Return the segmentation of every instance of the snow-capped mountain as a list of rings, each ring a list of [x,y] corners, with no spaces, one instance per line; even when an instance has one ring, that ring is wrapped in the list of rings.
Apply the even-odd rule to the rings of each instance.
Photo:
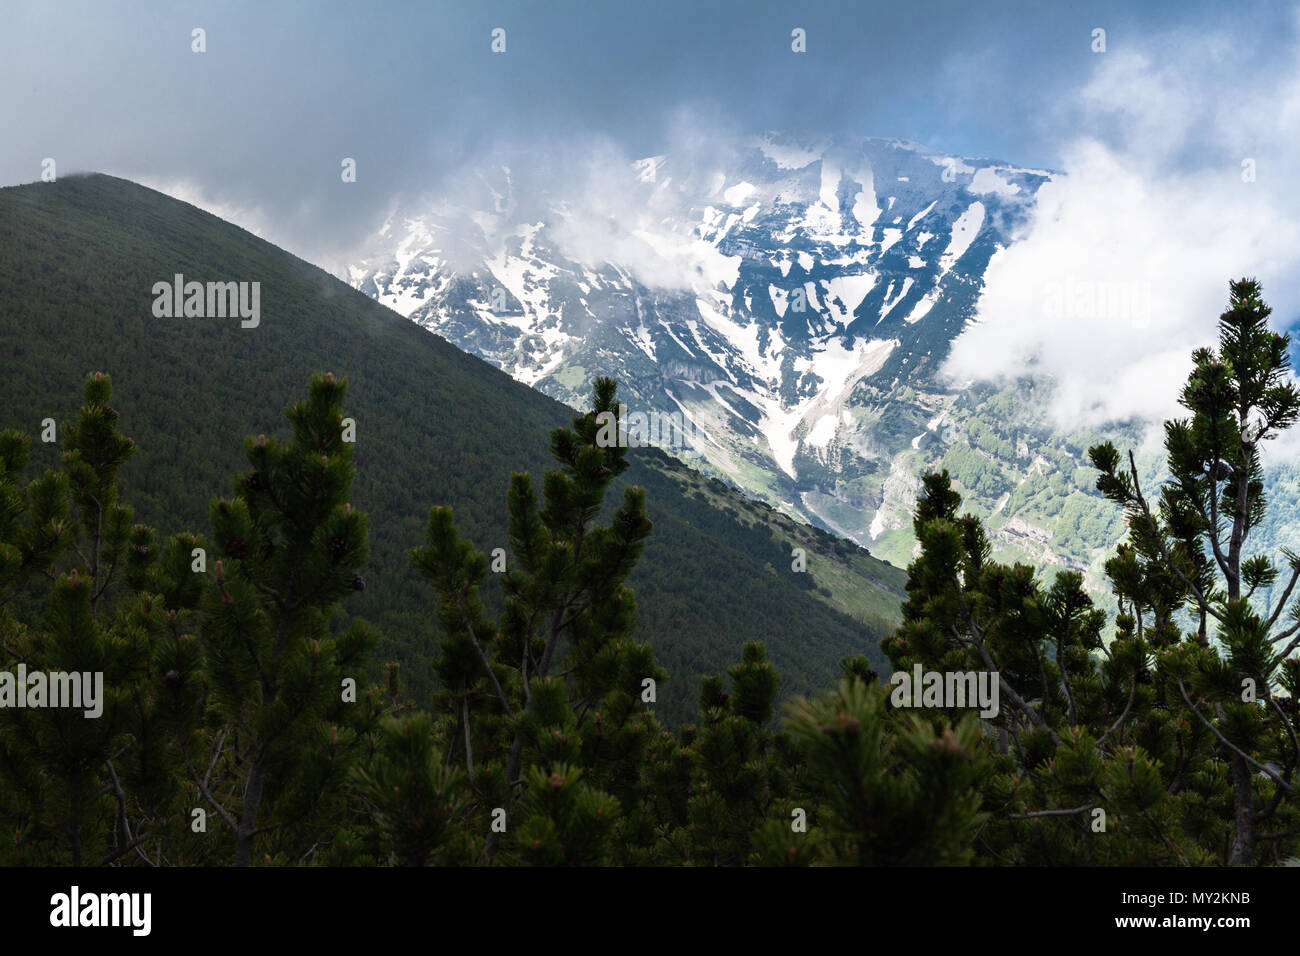
[[[624,165],[556,176],[509,166],[480,170],[455,196],[394,213],[376,238],[370,255],[348,271],[355,287],[517,378],[576,407],[585,407],[594,375],[614,375],[637,438],[632,412],[659,413],[686,427],[655,442],[694,456],[753,495],[865,545],[906,521],[914,502],[915,476],[898,461],[943,424],[949,403],[931,379],[952,341],[970,320],[989,258],[1016,238],[1049,172],[941,155],[903,141],[800,138],[771,134],[732,146],[723,161],[659,156]]]

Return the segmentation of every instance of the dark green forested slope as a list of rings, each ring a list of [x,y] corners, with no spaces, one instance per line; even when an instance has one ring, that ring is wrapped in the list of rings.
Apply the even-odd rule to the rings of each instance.
[[[417,327],[318,269],[205,212],[124,180],[99,175],[0,190],[0,428],[16,427],[36,437],[46,416],[65,422],[77,412],[84,375],[93,369],[110,373],[123,426],[140,448],[121,476],[138,518],[167,534],[186,529],[206,534],[210,498],[229,492],[233,474],[243,467],[243,436],[284,431],[283,409],[300,398],[312,372],[328,370],[348,377],[347,412],[357,420],[355,504],[370,515],[371,552],[364,590],[348,606],[384,630],[379,660],[402,660],[408,687],[418,699],[429,690],[427,662],[437,639],[430,602],[406,559],[406,549],[421,544],[430,505],[451,504],[462,531],[483,551],[506,545],[504,495],[511,470],[528,470],[538,477],[551,466],[547,432],[571,418],[571,411]],[[877,662],[884,621],[895,619],[905,575],[862,551],[782,518],[653,450],[637,450],[627,480],[645,487],[654,532],[632,581],[638,600],[640,630],[672,677],[658,697],[664,716],[681,719],[695,710],[700,675],[731,665],[745,640],[762,639],[784,678],[783,693],[808,692],[834,681],[840,656],[863,652]],[[261,282],[261,325],[245,330],[236,318],[154,318],[152,286],[177,273],[189,280]],[[790,552],[793,546],[808,549],[808,574],[792,574]],[[32,472],[53,462],[53,447],[34,442]]]

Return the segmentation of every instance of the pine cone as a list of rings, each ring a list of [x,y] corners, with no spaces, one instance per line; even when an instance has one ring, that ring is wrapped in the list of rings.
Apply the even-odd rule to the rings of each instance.
[[[233,537],[226,542],[225,549],[226,553],[231,557],[237,559],[242,559],[248,556],[249,550],[247,542],[243,539],[239,537]]]
[[[365,585],[364,581],[360,575],[354,575],[351,583],[353,590],[362,591],[365,589]]]
[[[184,682],[181,672],[174,668],[167,671],[164,678],[166,684],[174,690],[180,688]]]
[[[326,544],[327,551],[335,561],[339,560],[347,552],[348,548],[346,540],[340,535],[331,535]]]
[[[1138,684],[1148,685],[1153,683],[1154,679],[1150,670],[1144,667],[1137,672],[1136,679]]]
[[[266,486],[265,479],[261,472],[254,471],[247,474],[244,478],[242,483],[244,488],[248,491],[253,492],[264,490]]]

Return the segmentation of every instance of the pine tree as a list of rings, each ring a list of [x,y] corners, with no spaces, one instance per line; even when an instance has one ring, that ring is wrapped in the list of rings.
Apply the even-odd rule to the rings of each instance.
[[[838,865],[965,865],[974,861],[974,839],[988,815],[982,811],[979,783],[990,767],[976,717],[967,714],[954,728],[941,721],[939,730],[929,720],[888,708],[888,691],[877,681],[869,684],[854,676],[845,676],[836,692],[814,700],[801,700],[790,704],[788,727],[807,765],[802,788],[809,829],[818,835],[808,853],[814,859]],[[792,861],[798,858],[801,842],[788,819],[779,841],[775,829],[765,832],[769,856],[785,845]]]
[[[922,551],[911,565],[902,626],[881,644],[898,672],[978,673],[998,681],[999,713],[988,718],[977,746],[990,749],[990,763],[979,784],[988,818],[980,830],[980,854],[1001,863],[1028,865],[1130,864],[1163,865],[1207,862],[1199,845],[1182,831],[1195,810],[1188,798],[1194,766],[1178,756],[1194,753],[1202,737],[1198,729],[1175,727],[1155,705],[1157,692],[1148,669],[1150,646],[1145,637],[1121,627],[1110,645],[1103,644],[1104,614],[1093,605],[1077,572],[1060,572],[1046,590],[1029,566],[995,563],[981,523],[972,514],[959,515],[960,499],[946,472],[926,476],[913,523]],[[937,734],[956,727],[970,714],[970,707],[920,711]]]
[[[390,716],[383,720],[375,754],[352,770],[367,813],[366,828],[377,830],[384,859],[398,866],[453,865],[471,862],[478,847],[464,825],[469,790],[465,774],[445,762],[438,746],[439,740],[430,714],[418,711],[402,717]]]
[[[1103,642],[1104,618],[1083,590],[1080,575],[1064,571],[1047,587],[1028,567],[997,564],[979,520],[959,513],[960,499],[945,473],[926,477],[913,524],[922,550],[910,568],[903,625],[882,645],[898,669],[997,673],[1002,712],[984,723],[991,768],[980,783],[986,822],[980,829],[979,852],[1001,863],[1194,865],[1260,862],[1263,843],[1274,860],[1294,853],[1299,842],[1292,775],[1300,757],[1293,712],[1300,662],[1290,655],[1300,643],[1300,610],[1287,605],[1300,574],[1300,558],[1284,551],[1290,574],[1277,602],[1262,609],[1251,603],[1282,575],[1271,557],[1249,554],[1245,543],[1265,513],[1260,445],[1300,417],[1300,393],[1287,380],[1289,340],[1269,330],[1257,282],[1231,282],[1231,305],[1220,319],[1220,348],[1198,350],[1181,402],[1192,416],[1165,424],[1169,476],[1153,503],[1142,489],[1133,454],[1124,468],[1112,443],[1090,449],[1101,493],[1124,506],[1130,535],[1105,566],[1119,605],[1112,638]],[[936,728],[961,716],[951,710],[927,714]]]
[[[117,473],[136,448],[119,430],[108,376],[98,372],[87,377],[79,418],[62,426],[62,471],[49,471],[23,488],[19,476],[26,463],[28,439],[12,431],[0,435],[0,635],[6,672],[46,673],[49,691],[59,673],[80,684],[84,696],[103,683],[93,718],[84,707],[54,707],[48,695],[43,708],[0,708],[0,807],[14,826],[10,855],[21,862],[119,863],[147,839],[159,842],[181,822],[180,779],[166,676],[189,649],[175,642],[177,621],[197,604],[198,587],[187,567],[194,536],[177,536],[160,549],[150,528],[133,522],[133,509],[119,502]],[[23,625],[7,612],[9,602],[24,603],[35,618],[38,601],[46,604],[43,623]]]
[[[364,586],[358,571],[367,553],[366,518],[347,501],[354,471],[342,409],[347,383],[328,374],[311,379],[308,397],[287,410],[294,436],[288,445],[264,436],[244,442],[251,469],[237,477],[235,497],[212,502],[211,519],[217,556],[202,597],[202,664],[198,673],[179,675],[192,688],[198,705],[184,735],[186,762],[195,787],[233,832],[233,865],[249,866],[258,837],[265,834],[264,859],[292,863],[332,836],[345,810],[343,788],[353,765],[348,744],[357,745],[357,736],[338,731],[374,720],[355,692],[364,675],[364,659],[377,638],[362,621],[332,628],[331,617],[341,599]]]
[[[779,758],[790,755],[781,746],[785,739],[769,727],[779,684],[779,674],[767,659],[762,643],[752,642],[744,644],[741,662],[728,670],[732,689],[728,692],[721,676],[716,675],[702,679],[700,724],[682,741],[692,769],[687,809],[692,861],[698,865],[737,866],[750,862],[755,832],[774,815],[788,826],[789,816],[782,801],[789,796],[791,783],[788,766]]]
[[[1251,278],[1230,282],[1230,305],[1219,319],[1219,349],[1198,348],[1180,403],[1191,415],[1165,423],[1168,476],[1153,501],[1142,489],[1132,451],[1125,466],[1109,441],[1090,450],[1092,461],[1102,473],[1097,488],[1125,508],[1132,543],[1107,567],[1133,627],[1147,633],[1159,659],[1154,680],[1170,704],[1210,738],[1214,760],[1229,768],[1232,820],[1228,865],[1246,865],[1259,860],[1262,841],[1271,842],[1274,858],[1296,848],[1294,771],[1300,759],[1295,702],[1300,695],[1300,659],[1289,657],[1300,644],[1300,603],[1287,606],[1300,575],[1300,555],[1284,549],[1287,583],[1273,605],[1261,608],[1253,597],[1268,590],[1283,572],[1271,555],[1249,553],[1248,538],[1266,514],[1261,445],[1292,426],[1300,415],[1300,392],[1288,378],[1290,337],[1271,331],[1259,283]],[[1198,626],[1185,640],[1179,632],[1175,612],[1187,607]]]
[[[444,686],[439,702],[455,725],[451,736],[475,788],[477,826],[488,832],[491,812],[505,812],[510,836],[505,858],[541,862],[593,862],[611,859],[611,850],[580,835],[619,828],[618,852],[631,855],[653,838],[653,827],[638,808],[650,798],[644,768],[662,733],[642,698],[647,678],[658,686],[666,677],[648,647],[633,640],[635,602],[625,583],[651,530],[641,489],[627,488],[608,525],[598,523],[609,484],[627,469],[626,443],[618,432],[615,381],[604,377],[595,381],[593,410],[551,433],[551,451],[562,467],[546,474],[540,503],[527,474],[513,475],[508,498],[511,564],[504,577],[505,606],[499,623],[487,620],[478,590],[488,568],[487,558],[458,536],[449,508],[435,507],[430,512],[427,545],[412,552],[412,563],[438,594],[438,616],[443,632],[436,668]],[[503,847],[500,830],[492,829],[485,850],[495,860]]]

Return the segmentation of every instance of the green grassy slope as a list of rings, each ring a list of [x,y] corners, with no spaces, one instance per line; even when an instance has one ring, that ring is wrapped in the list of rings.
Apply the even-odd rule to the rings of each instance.
[[[483,551],[505,546],[505,489],[512,469],[540,474],[550,466],[548,431],[570,419],[573,412],[416,326],[318,269],[208,213],[121,179],[92,175],[0,190],[0,428],[17,427],[35,437],[47,415],[63,423],[75,413],[86,372],[109,372],[124,430],[140,447],[122,474],[126,501],[161,532],[206,531],[211,497],[230,493],[245,435],[287,431],[283,409],[302,395],[313,371],[330,370],[349,379],[348,411],[357,421],[355,504],[370,515],[371,552],[364,591],[348,602],[349,611],[380,625],[386,637],[378,660],[402,660],[408,687],[417,699],[429,690],[428,662],[437,640],[429,598],[406,562],[405,550],[421,543],[430,505],[451,504],[461,528]],[[645,487],[654,533],[634,578],[642,637],[652,642],[671,679],[658,696],[665,717],[681,720],[695,711],[699,676],[737,661],[743,641],[762,638],[784,676],[783,693],[811,691],[835,679],[839,657],[858,652],[883,662],[877,646],[885,621],[896,620],[904,574],[852,545],[796,524],[651,449],[637,449],[626,480]],[[246,330],[236,318],[154,318],[152,286],[177,273],[189,280],[261,282],[261,324]],[[55,447],[36,443],[32,471],[54,463]],[[808,574],[791,573],[791,547],[808,549]]]

